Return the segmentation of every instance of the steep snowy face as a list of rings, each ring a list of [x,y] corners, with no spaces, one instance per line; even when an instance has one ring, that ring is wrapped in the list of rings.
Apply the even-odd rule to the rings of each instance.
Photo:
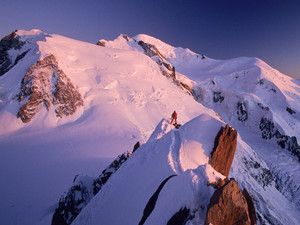
[[[183,216],[185,221],[191,224],[204,224],[206,217],[206,209],[214,190],[210,184],[215,184],[225,177],[214,169],[208,162],[213,149],[215,138],[224,123],[211,115],[203,114],[177,129],[169,129],[173,126],[166,120],[162,120],[157,127],[148,142],[140,147],[108,180],[95,197],[90,201],[76,218],[72,224],[77,225],[87,224],[92,225],[101,223],[122,224],[166,224],[172,221],[179,214]],[[275,180],[266,163],[238,136],[236,152],[230,175],[238,181],[241,188],[246,188],[253,197],[258,224],[296,224],[299,217],[297,209],[277,189]],[[278,206],[279,199],[284,208]]]
[[[205,208],[214,189],[207,186],[207,182],[215,182],[220,178],[224,178],[224,176],[217,172],[208,164],[209,156],[214,144],[214,136],[210,135],[210,131],[216,134],[222,125],[221,121],[207,114],[203,114],[186,124],[182,126],[179,130],[173,129],[165,133],[171,126],[167,120],[162,120],[161,125],[165,124],[164,129],[157,128],[152,137],[156,137],[140,147],[121,167],[107,182],[99,192],[83,210],[78,216],[72,224],[96,224],[100,222],[106,224],[166,224],[172,217],[177,212],[186,207],[194,221],[204,223],[205,217]]]

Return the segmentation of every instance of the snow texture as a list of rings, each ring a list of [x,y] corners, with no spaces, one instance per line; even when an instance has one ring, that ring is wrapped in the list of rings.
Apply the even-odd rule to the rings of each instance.
[[[258,224],[299,224],[300,191],[299,148],[298,141],[300,137],[300,81],[286,76],[257,58],[242,57],[228,60],[216,60],[183,48],[171,46],[155,38],[142,34],[132,37],[121,35],[112,41],[101,40],[105,47],[35,30],[21,31],[13,33],[11,38],[17,38],[18,46],[2,43],[1,48],[5,48],[2,65],[5,71],[0,78],[0,176],[3,184],[0,188],[3,198],[0,205],[0,224],[28,225],[26,224],[49,225],[62,193],[70,187],[74,175],[79,174],[95,177],[118,155],[130,149],[138,140],[143,144],[109,180],[91,200],[75,220],[73,224],[138,224],[142,217],[146,204],[162,182],[171,175],[176,175],[166,182],[160,191],[154,209],[143,224],[166,224],[173,215],[186,207],[194,217],[187,224],[204,223],[205,210],[213,190],[205,185],[210,181],[214,181],[222,176],[208,165],[209,156],[216,135],[221,126],[228,124],[239,133],[238,144],[230,175],[238,181],[241,188],[245,187],[253,197],[258,216]],[[59,68],[65,73],[82,97],[83,105],[72,115],[57,117],[53,106],[48,110],[43,106],[26,125],[16,116],[22,104],[18,101],[22,80],[32,65],[50,55],[55,56]],[[169,123],[169,117],[175,109],[178,114],[178,121],[182,126],[175,130]],[[149,55],[138,42],[150,44],[159,54]]]

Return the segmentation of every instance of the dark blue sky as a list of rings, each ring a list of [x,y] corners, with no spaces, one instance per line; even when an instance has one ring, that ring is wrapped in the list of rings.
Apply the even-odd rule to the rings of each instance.
[[[181,0],[118,0],[16,0],[1,0],[0,11],[1,18],[0,23],[0,38],[17,29],[29,30],[35,28],[41,29],[48,33],[54,33],[80,40],[94,43],[103,38],[109,40],[115,39],[121,32],[133,36],[140,33],[148,34],[176,47],[186,47],[199,54],[203,53],[212,58],[219,59],[227,59],[242,56],[253,56],[258,57],[285,74],[300,78],[300,1],[294,0],[210,0],[203,1]]]

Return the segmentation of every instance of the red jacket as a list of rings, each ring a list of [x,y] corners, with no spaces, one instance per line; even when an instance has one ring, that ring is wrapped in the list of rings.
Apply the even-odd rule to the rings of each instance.
[[[172,115],[172,118],[177,119],[177,113],[174,111]]]

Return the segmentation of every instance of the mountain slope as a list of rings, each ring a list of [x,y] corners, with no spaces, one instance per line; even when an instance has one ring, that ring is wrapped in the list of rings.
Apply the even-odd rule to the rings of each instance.
[[[209,188],[203,186],[207,180],[205,173],[213,180],[218,178],[206,164],[209,157],[207,146],[212,145],[216,132],[224,121],[239,132],[238,147],[230,175],[238,181],[241,188],[246,187],[254,197],[259,224],[296,224],[300,208],[299,187],[300,172],[298,159],[299,155],[299,81],[287,77],[258,59],[245,57],[228,60],[215,60],[182,48],[176,48],[147,35],[138,35],[132,38],[122,34],[114,41],[101,40],[98,45],[83,42],[37,30],[14,32],[1,40],[0,48],[5,50],[1,54],[0,99],[0,122],[3,126],[0,130],[0,156],[3,160],[0,169],[5,185],[0,187],[4,197],[0,210],[4,223],[25,224],[49,224],[61,194],[67,189],[76,174],[92,173],[95,178],[109,163],[111,158],[131,149],[137,141],[148,142],[124,164],[125,169],[120,169],[116,173],[84,210],[77,223],[88,217],[91,224],[99,222],[98,214],[93,211],[107,201],[108,207],[118,196],[109,195],[110,188],[121,193],[126,189],[135,196],[137,205],[131,204],[140,212],[125,220],[139,222],[147,201],[162,184],[160,195],[168,200],[157,204],[147,221],[157,221],[161,218],[168,219],[188,201],[193,201],[195,192],[201,196],[209,192]],[[56,80],[55,71],[63,71],[63,79],[72,89],[62,88],[61,99],[67,99],[79,93],[82,99],[72,113],[56,114]],[[33,89],[44,95],[29,122],[25,123],[16,116],[30,98],[26,93],[35,93]],[[160,120],[169,116],[175,109],[178,113],[180,124],[191,121],[179,131],[173,130],[166,121],[157,126]],[[29,69],[53,56],[57,65],[53,70],[36,69],[32,74]],[[182,197],[165,215],[161,215],[164,202],[169,202],[168,192]],[[131,173],[143,179],[148,178],[144,184],[123,180]],[[34,78],[45,72],[45,82],[37,82],[33,79],[28,83],[22,81],[31,74]],[[131,184],[141,185],[146,191],[133,192]],[[192,185],[184,195],[179,195],[185,187],[183,183]],[[203,221],[204,209],[194,221]],[[198,138],[196,142],[186,141],[193,137]],[[208,195],[202,198],[206,204],[209,200]],[[174,148],[181,150],[180,154],[170,150]],[[119,189],[118,185],[125,183],[124,189]],[[281,202],[284,207],[279,207],[277,201]],[[204,125],[212,121],[211,127]],[[173,191],[173,184],[179,185]],[[118,186],[109,186],[115,182]],[[112,215],[111,219],[119,220]],[[124,202],[130,198],[125,196]]]
[[[134,49],[104,48],[96,45],[74,40],[58,35],[47,34],[37,30],[31,31],[16,31],[17,38],[25,43],[21,50],[8,50],[9,58],[18,55],[30,49],[24,57],[0,77],[0,121],[1,125],[0,134],[0,156],[3,162],[0,166],[3,183],[7,184],[0,187],[4,197],[0,217],[4,223],[25,224],[49,224],[60,195],[67,189],[76,174],[91,173],[95,175],[109,164],[111,158],[128,150],[139,140],[142,144],[147,140],[161,118],[170,116],[175,108],[178,113],[180,123],[190,120],[206,109],[196,102],[179,87],[172,84],[166,77],[162,76],[159,66],[143,53]],[[82,97],[83,106],[77,108],[74,114],[67,116],[57,117],[54,106],[50,105],[49,110],[42,104],[29,122],[25,124],[17,115],[24,102],[18,102],[18,95],[20,94],[22,81],[28,71],[34,64],[50,55],[54,56],[59,67]],[[20,186],[25,190],[20,192]]]

